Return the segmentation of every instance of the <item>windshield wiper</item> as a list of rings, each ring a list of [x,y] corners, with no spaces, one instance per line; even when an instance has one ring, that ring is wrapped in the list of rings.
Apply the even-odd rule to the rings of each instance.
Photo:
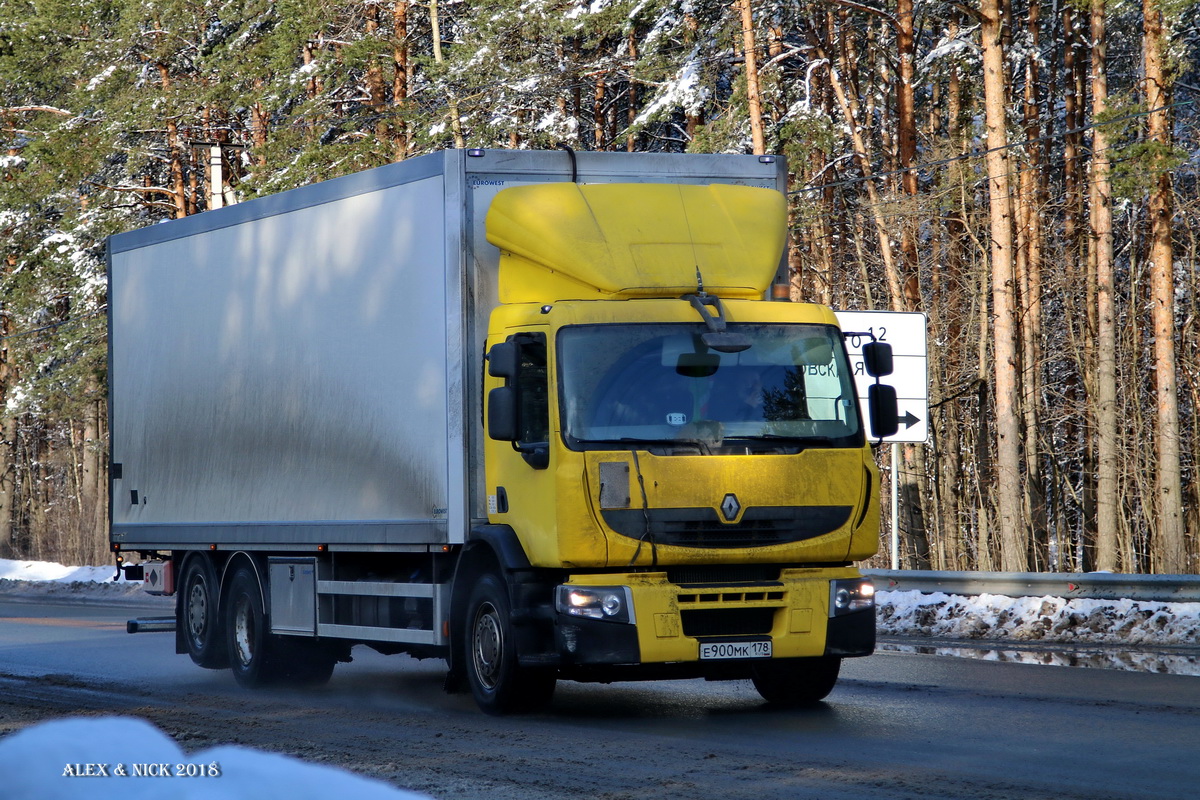
[[[624,437],[617,440],[610,440],[624,445],[637,444],[672,446],[688,446],[695,447],[698,453],[704,455],[711,455],[710,444],[701,440],[686,438],[659,438],[651,439],[636,437]]]
[[[824,436],[800,436],[768,433],[756,434],[757,435],[727,437],[725,441],[746,441],[769,440],[773,442],[784,442],[797,445],[804,449],[811,447],[833,447],[842,437],[835,438]]]

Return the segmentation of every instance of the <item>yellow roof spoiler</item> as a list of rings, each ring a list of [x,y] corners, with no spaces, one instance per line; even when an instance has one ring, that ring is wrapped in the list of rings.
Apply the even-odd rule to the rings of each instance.
[[[786,237],[786,199],[777,190],[733,185],[548,183],[507,188],[496,194],[485,220],[487,240],[500,249],[499,298],[502,303],[549,302],[572,299],[619,299],[678,296],[702,290],[724,298],[759,298],[766,292],[780,264]]]

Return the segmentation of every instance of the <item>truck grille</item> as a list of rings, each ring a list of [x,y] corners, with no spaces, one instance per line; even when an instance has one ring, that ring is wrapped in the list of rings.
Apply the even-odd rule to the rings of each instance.
[[[833,532],[846,525],[850,518],[852,506],[796,506],[792,507],[748,507],[738,523],[724,523],[713,508],[602,509],[603,520],[614,532],[637,539],[652,538],[657,544],[701,548],[737,548],[769,546],[806,540]]]
[[[753,608],[729,608],[681,610],[680,614],[684,636],[692,637],[730,636],[741,635],[765,635],[771,631],[777,609],[769,607],[757,607]]]
[[[605,523],[619,534],[636,539],[647,539],[651,535],[661,545],[720,548],[741,547],[764,547],[802,541],[832,533],[850,521],[851,506],[759,506],[746,509],[738,523],[722,522],[715,509],[601,509]]]

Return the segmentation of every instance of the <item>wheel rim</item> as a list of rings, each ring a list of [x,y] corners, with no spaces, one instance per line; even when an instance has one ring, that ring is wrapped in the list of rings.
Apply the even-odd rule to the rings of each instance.
[[[244,596],[239,598],[236,607],[234,623],[234,650],[239,662],[243,666],[248,666],[253,659],[254,649],[255,624],[249,599]]]
[[[194,642],[198,645],[202,643],[208,626],[207,621],[208,607],[207,588],[202,577],[198,575],[191,582],[187,597],[187,626],[189,634]]]
[[[503,633],[496,608],[490,603],[483,603],[477,612],[473,629],[472,656],[476,675],[481,685],[488,690],[493,690],[498,686],[504,647]]]

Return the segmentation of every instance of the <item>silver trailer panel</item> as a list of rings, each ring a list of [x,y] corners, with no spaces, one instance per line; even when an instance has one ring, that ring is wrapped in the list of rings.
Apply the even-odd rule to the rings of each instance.
[[[571,179],[572,161],[566,152],[447,151],[113,237],[109,249],[110,318],[111,538],[126,549],[183,549],[214,544],[256,549],[398,549],[463,542],[471,523],[485,518],[479,375],[488,314],[496,303],[498,251],[484,239],[483,222],[493,195],[507,186]],[[724,182],[786,189],[783,162],[751,156],[579,153],[576,166],[580,182]]]
[[[385,542],[447,541],[448,449],[462,429],[461,408],[449,408],[448,367],[460,357],[462,332],[447,330],[447,320],[461,321],[460,313],[447,313],[443,177],[437,176],[114,254],[112,266],[114,461],[123,466],[113,505],[113,526],[261,523],[243,533],[287,540],[301,530],[339,542],[339,534]]]

